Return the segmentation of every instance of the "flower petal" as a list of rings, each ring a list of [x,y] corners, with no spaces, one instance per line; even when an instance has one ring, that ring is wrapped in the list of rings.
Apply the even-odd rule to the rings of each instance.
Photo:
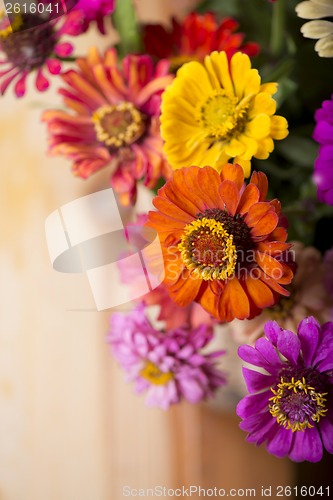
[[[286,429],[283,427],[281,425],[279,429],[272,439],[268,442],[267,447],[268,452],[280,458],[285,457],[289,453],[291,446],[293,437],[293,433],[290,429]]]
[[[300,353],[300,348],[301,346],[300,341],[296,334],[288,330],[280,330],[279,335],[278,333],[277,347],[280,352],[286,359],[292,363],[296,364]]]
[[[320,327],[316,320],[312,317],[303,319],[298,326],[298,336],[300,340],[303,357],[304,361],[307,366],[311,366],[312,360],[318,344]]]

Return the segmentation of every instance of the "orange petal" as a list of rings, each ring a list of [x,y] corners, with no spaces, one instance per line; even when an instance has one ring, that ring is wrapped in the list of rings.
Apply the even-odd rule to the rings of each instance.
[[[250,306],[248,298],[245,292],[238,279],[235,277],[229,280],[228,280],[222,294],[221,293],[219,304],[219,316],[220,320],[231,321],[235,318],[244,319],[248,317],[250,313]]]
[[[248,211],[250,207],[259,201],[259,198],[260,194],[258,189],[255,185],[251,184],[249,184],[245,189],[240,199],[237,210],[237,213],[244,214]]]
[[[266,198],[268,190],[268,180],[266,175],[262,172],[258,172],[254,171],[249,182],[257,186],[260,192],[260,200],[258,201],[264,201]]]
[[[218,294],[214,293],[211,287],[212,283],[211,282],[203,281],[199,292],[197,298],[198,301],[203,308],[203,309],[216,318],[218,317],[218,311],[217,304]]]
[[[284,285],[290,284],[292,280],[293,276],[293,272],[289,266],[283,263],[280,263],[281,267],[282,265],[283,274],[281,278],[277,279],[277,282]]]
[[[175,302],[179,305],[183,307],[188,305],[195,300],[198,294],[202,281],[202,280],[193,276],[193,273],[187,269],[185,269],[178,281],[174,286],[170,288],[170,293]]]
[[[251,235],[254,237],[258,237],[270,234],[276,227],[278,223],[278,216],[275,212],[271,211],[270,211],[260,219],[258,223],[253,227],[251,231]]]
[[[259,275],[261,280],[269,286],[273,290],[281,295],[288,297],[290,296],[290,292],[284,288],[279,285],[275,280],[264,273],[263,271],[259,270]]]
[[[277,214],[280,214],[281,210],[281,202],[277,199],[276,198],[270,201],[270,205],[274,207]]]
[[[183,261],[179,252],[174,249],[170,248],[167,249],[163,248],[163,254],[165,274],[164,283],[168,286],[172,286],[178,282],[185,268]]]
[[[269,203],[265,202],[258,202],[249,208],[248,212],[245,218],[245,220],[246,224],[250,227],[254,227],[264,215],[266,215],[271,209]]]
[[[221,184],[220,176],[216,170],[209,167],[204,167],[199,170],[197,178],[198,186],[202,193],[202,198],[209,208],[223,208],[223,203],[219,192],[219,188]]]
[[[151,211],[149,213],[149,221],[150,221],[154,224],[154,228],[157,225],[162,228],[172,231],[174,229],[182,229],[186,226],[186,222],[179,220],[159,212]]]
[[[165,192],[169,198],[169,199],[182,208],[186,207],[186,211],[190,213],[193,217],[200,212],[204,211],[205,207],[204,203],[198,195],[197,184],[197,180],[200,169],[199,167],[190,167],[184,168],[175,171],[172,179],[165,186]]]
[[[271,233],[270,238],[270,239],[276,241],[284,242],[286,241],[288,236],[287,231],[284,227],[278,227]]]
[[[280,262],[279,262],[273,257],[267,254],[258,251],[256,254],[256,261],[260,268],[269,276],[278,281],[281,279],[284,273],[284,270]]]
[[[153,205],[162,213],[178,220],[182,220],[186,223],[191,222],[194,218],[185,210],[184,210],[174,203],[167,198],[163,196],[164,192],[162,192],[165,187],[159,190],[159,195],[153,199]]]
[[[273,294],[270,288],[258,278],[254,278],[248,275],[246,282],[247,291],[254,303],[258,308],[263,309],[267,307],[272,306],[275,302]]]
[[[230,215],[235,215],[239,200],[239,191],[236,186],[235,182],[228,180],[224,180],[220,186],[219,191],[221,197],[226,209]]]
[[[289,249],[293,245],[277,241],[265,241],[263,242],[259,242],[257,247],[259,251],[270,254],[270,255],[274,256],[279,255],[283,253]]]
[[[244,172],[241,166],[237,164],[226,163],[223,167],[222,167],[220,175],[222,181],[227,180],[233,181],[236,185],[239,190],[242,186],[244,181]]]

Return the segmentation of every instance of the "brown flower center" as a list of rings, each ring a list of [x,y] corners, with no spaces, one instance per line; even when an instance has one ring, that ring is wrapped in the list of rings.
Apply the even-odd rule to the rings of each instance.
[[[102,106],[96,110],[92,118],[95,128],[98,140],[111,147],[119,148],[130,145],[138,140],[143,134],[145,130],[144,116],[136,109],[132,103],[128,102],[122,102],[116,105]]]

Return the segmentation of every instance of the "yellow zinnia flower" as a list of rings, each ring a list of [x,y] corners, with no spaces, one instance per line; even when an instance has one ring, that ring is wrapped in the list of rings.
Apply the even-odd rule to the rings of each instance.
[[[266,159],[274,148],[273,139],[284,139],[288,134],[286,118],[274,114],[276,110],[276,101],[271,97],[277,90],[277,83],[268,83],[261,85],[261,79],[256,69],[252,69],[249,57],[239,52],[231,58],[230,66],[225,52],[214,52],[205,58],[204,64],[193,61],[184,65],[178,72],[175,79],[162,95],[161,135],[165,141],[164,151],[171,166],[175,169],[190,165],[202,166],[209,165],[218,170],[231,158],[243,167],[246,176],[250,176],[251,158]]]

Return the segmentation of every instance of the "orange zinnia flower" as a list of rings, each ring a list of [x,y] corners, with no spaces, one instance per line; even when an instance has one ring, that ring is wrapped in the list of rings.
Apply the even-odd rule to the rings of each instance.
[[[242,319],[251,318],[259,314],[263,308],[271,306],[276,303],[280,295],[288,296],[289,292],[281,286],[291,283],[293,272],[287,264],[287,252],[291,245],[286,243],[287,235],[286,229],[279,225],[280,203],[277,199],[265,202],[268,186],[266,174],[254,172],[248,186],[244,187],[244,171],[239,165],[225,164],[220,174],[210,166],[202,168],[193,166],[175,171],[173,177],[158,191],[158,195],[153,202],[157,210],[149,213],[147,224],[157,230],[163,247],[165,271],[165,283],[173,300],[183,307],[194,301],[199,302],[205,310],[221,321],[231,321],[235,318]]]

